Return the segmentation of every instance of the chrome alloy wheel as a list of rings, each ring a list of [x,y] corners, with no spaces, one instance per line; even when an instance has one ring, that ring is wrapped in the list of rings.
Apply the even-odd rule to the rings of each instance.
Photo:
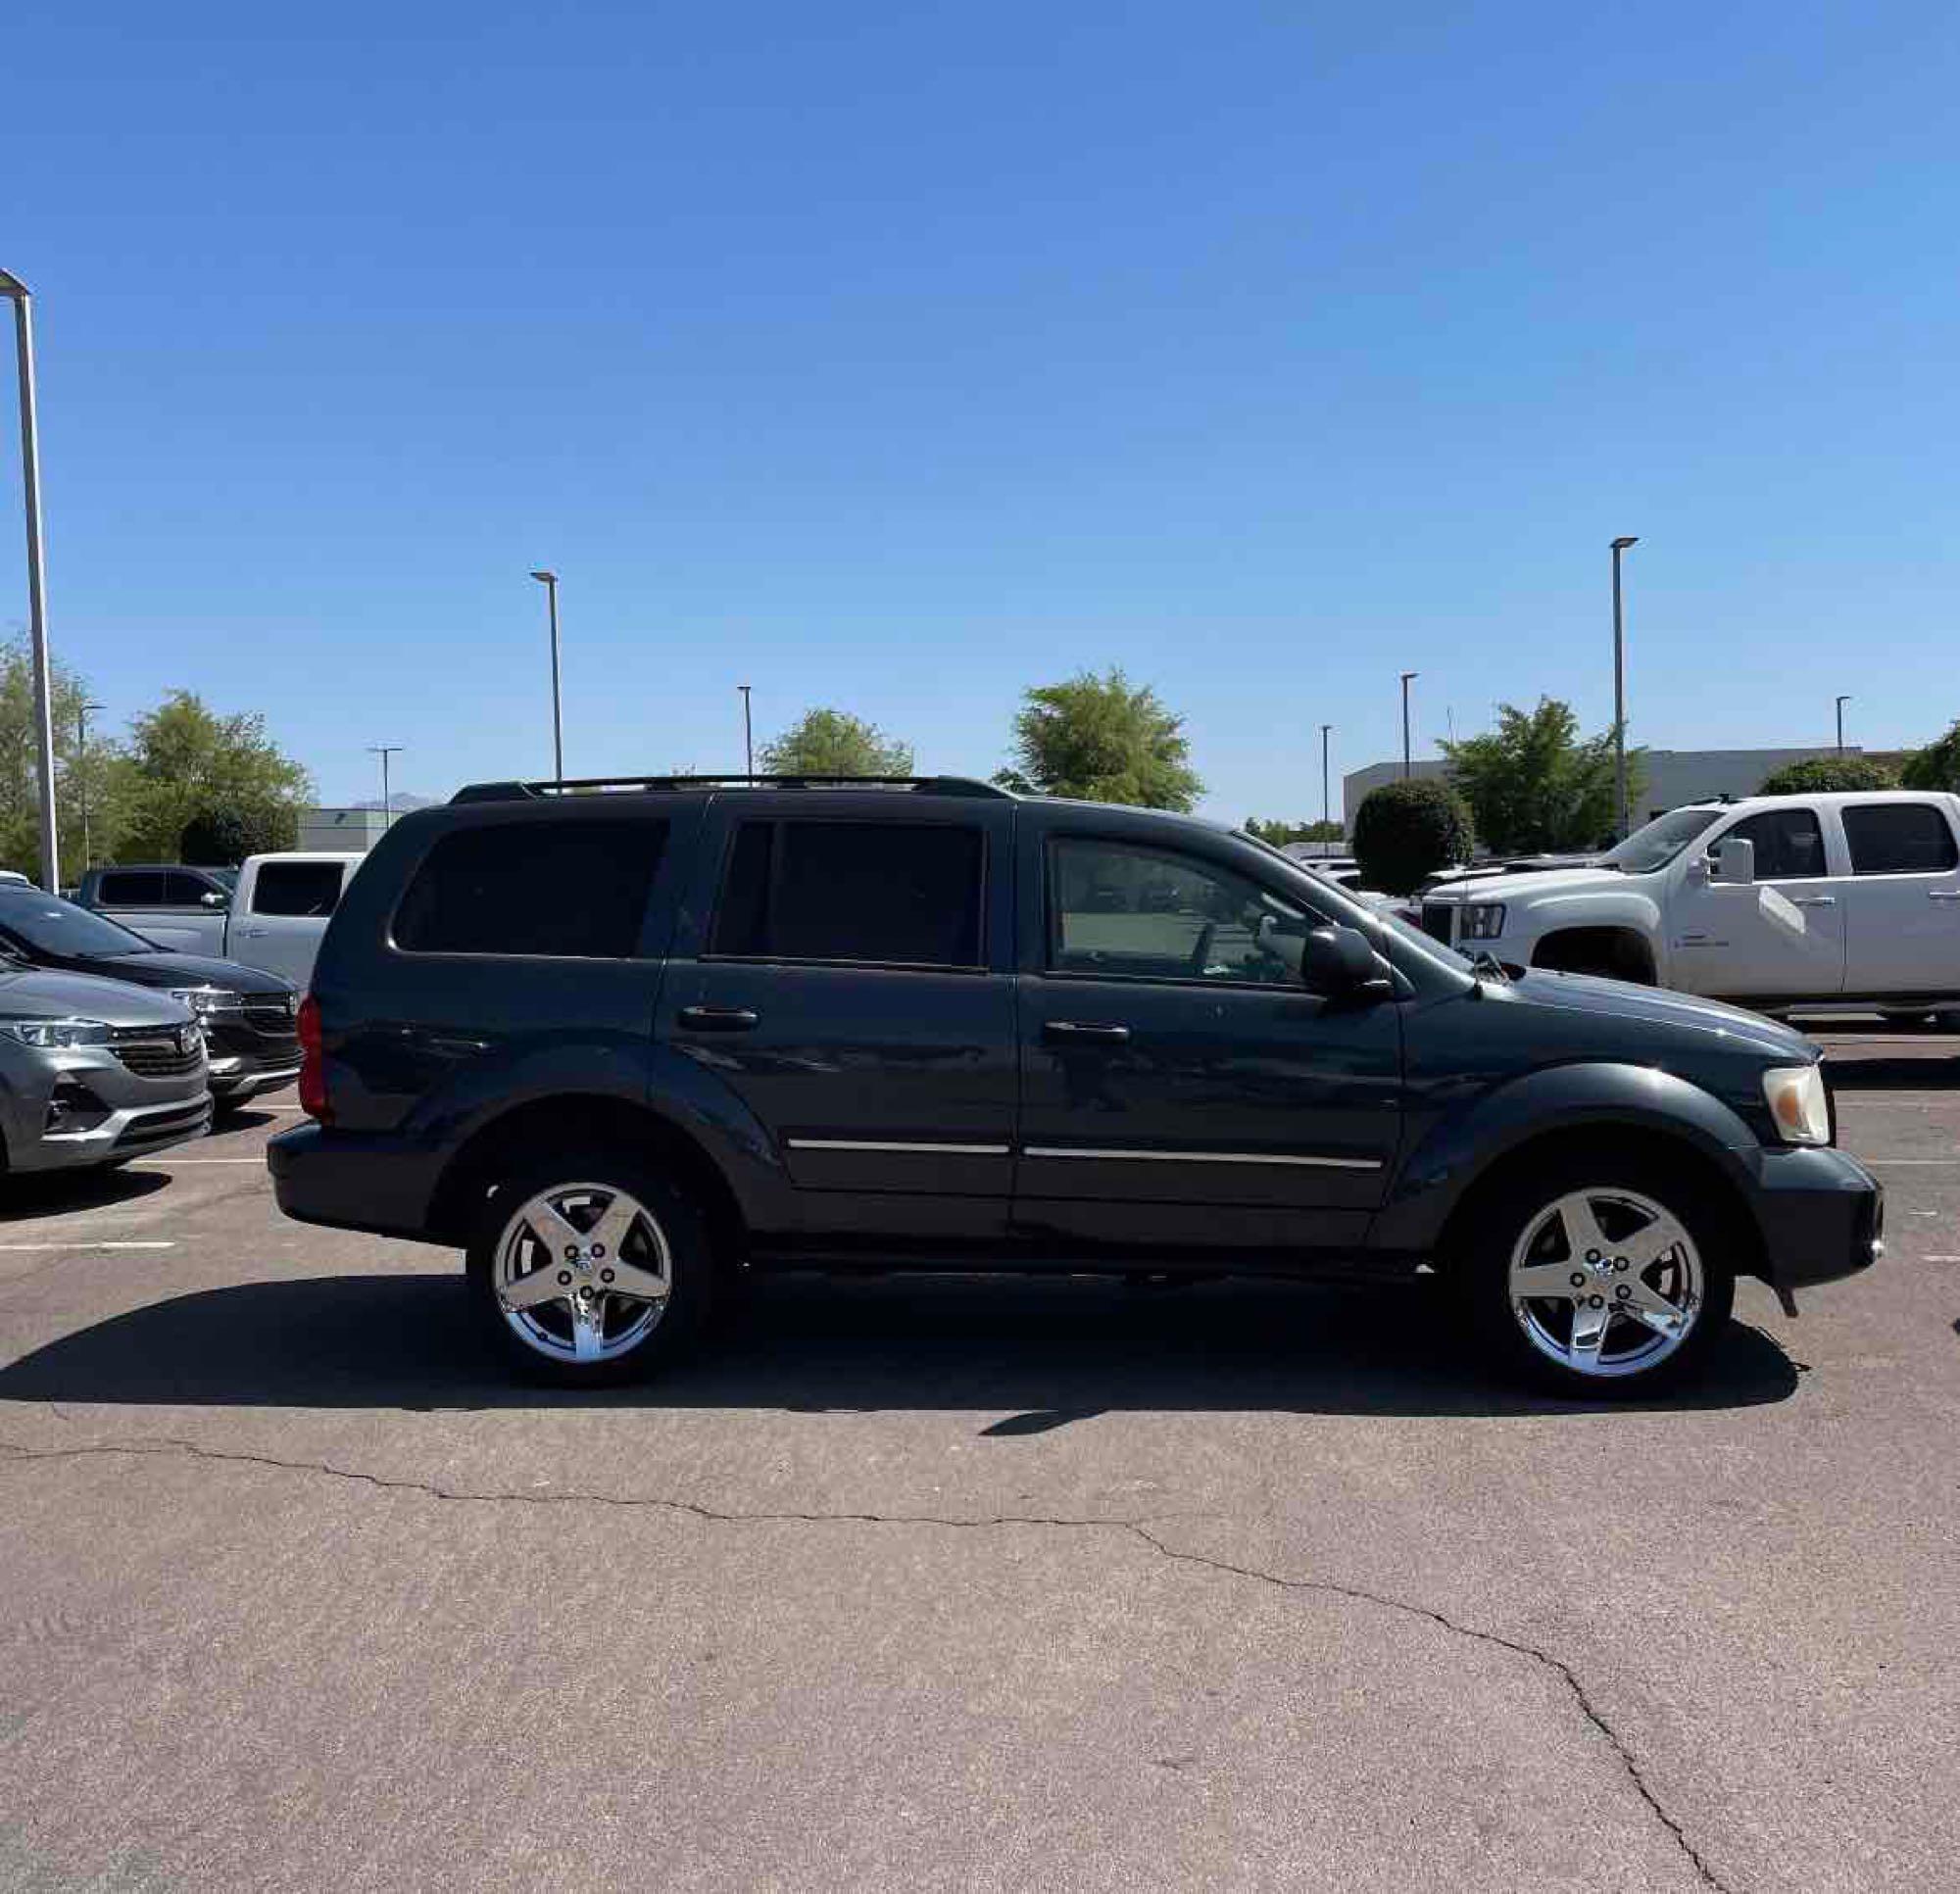
[[[671,1287],[671,1257],[666,1238],[654,1215],[630,1193],[607,1184],[577,1183],[550,1187],[514,1211],[497,1240],[493,1279],[498,1305],[513,1333],[529,1347],[552,1360],[585,1363],[612,1360],[637,1347],[664,1317]]]
[[[1514,1316],[1530,1343],[1553,1362],[1582,1376],[1606,1378],[1635,1374],[1650,1369],[1680,1348],[1697,1322],[1707,1293],[1701,1257],[1686,1227],[1659,1203],[1632,1190],[1605,1187],[1569,1191],[1554,1200],[1530,1221],[1511,1254],[1507,1285]]]

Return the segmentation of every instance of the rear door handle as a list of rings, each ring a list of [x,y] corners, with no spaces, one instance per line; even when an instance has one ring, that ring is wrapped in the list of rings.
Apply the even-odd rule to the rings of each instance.
[[[1127,1042],[1131,1036],[1129,1027],[1121,1024],[1110,1023],[1060,1021],[1047,1021],[1042,1028],[1043,1038],[1052,1041],[1075,1041],[1113,1044]]]
[[[1836,898],[1828,895],[1815,897],[1799,898],[1793,900],[1792,904],[1801,907],[1828,907],[1836,905]]]
[[[270,930],[264,927],[254,927],[241,930],[242,937],[249,939],[265,938],[270,935]]]
[[[720,1007],[697,1004],[682,1007],[677,1014],[678,1023],[688,1030],[702,1032],[739,1032],[751,1030],[760,1023],[760,1015],[752,1009],[740,1007]]]

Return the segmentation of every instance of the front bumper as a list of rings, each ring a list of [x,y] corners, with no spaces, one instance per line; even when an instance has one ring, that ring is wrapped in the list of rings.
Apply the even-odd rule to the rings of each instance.
[[[80,1132],[48,1132],[9,1152],[9,1167],[16,1172],[37,1172],[85,1167],[146,1155],[200,1137],[209,1129],[213,1110],[211,1097],[202,1091],[192,1099],[165,1105],[118,1108],[100,1123]]]
[[[251,1013],[207,1014],[204,1021],[209,1052],[209,1084],[215,1099],[232,1104],[294,1081],[298,1076],[301,1060],[296,1035],[283,1020],[270,1027],[259,1024]]]
[[[1855,1159],[1836,1147],[1764,1149],[1757,1156],[1754,1204],[1763,1240],[1765,1277],[1773,1287],[1785,1289],[1845,1278],[1871,1267],[1884,1255],[1884,1192],[1882,1185]]]

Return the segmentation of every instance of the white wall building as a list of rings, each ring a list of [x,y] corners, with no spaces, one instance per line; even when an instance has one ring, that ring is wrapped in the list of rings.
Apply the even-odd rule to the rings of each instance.
[[[386,826],[382,810],[374,808],[349,807],[313,807],[303,811],[297,848],[302,851],[365,852],[379,840]]]

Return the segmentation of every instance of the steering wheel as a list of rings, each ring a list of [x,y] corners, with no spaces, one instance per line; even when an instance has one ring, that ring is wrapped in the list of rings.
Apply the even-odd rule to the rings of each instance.
[[[1216,931],[1216,923],[1207,921],[1203,924],[1199,935],[1190,959],[1189,970],[1194,976],[1203,976]]]

